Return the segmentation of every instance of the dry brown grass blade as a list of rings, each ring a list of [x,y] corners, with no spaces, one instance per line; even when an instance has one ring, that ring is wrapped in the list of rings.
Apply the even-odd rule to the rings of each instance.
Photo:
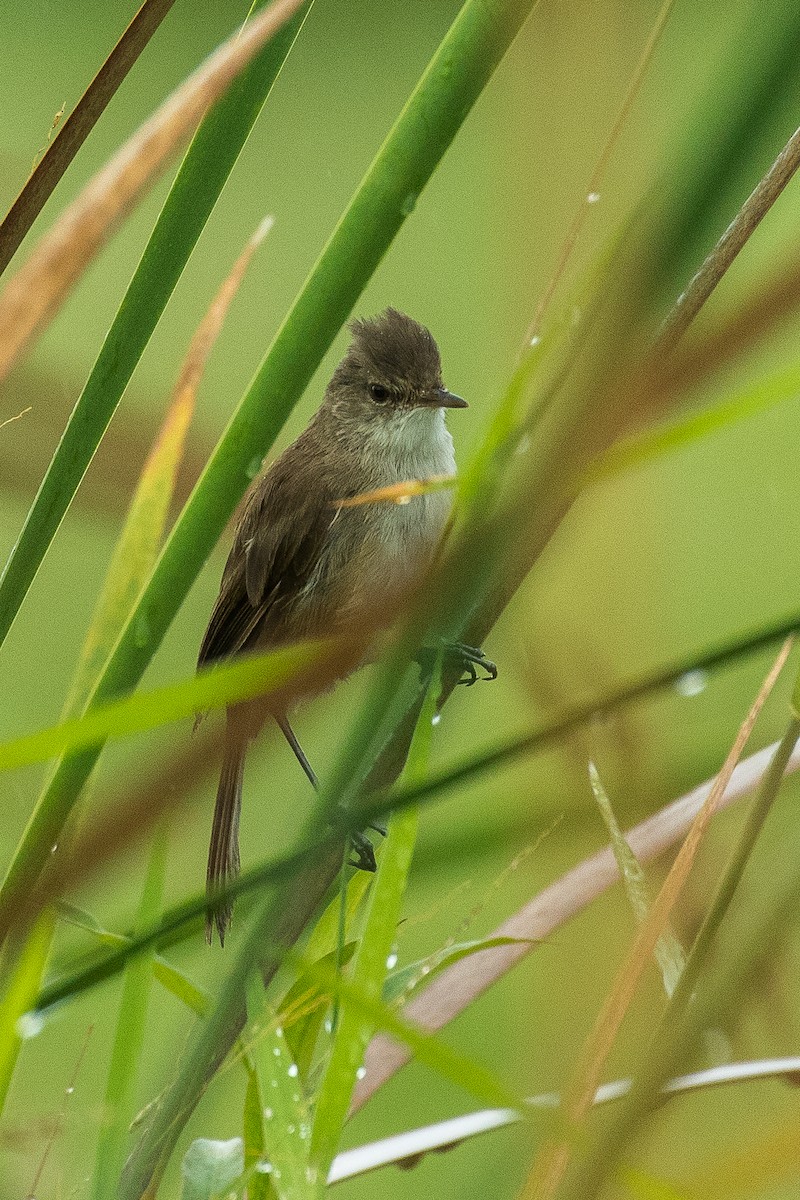
[[[354,496],[331,501],[330,506],[337,509],[357,507],[376,502],[392,502],[398,505],[408,504],[413,497],[452,487],[454,487],[456,476],[436,475],[423,479],[412,479],[374,489]]]
[[[438,1031],[456,1017],[518,963],[526,955],[584,909],[619,879],[619,872],[610,846],[585,860],[556,880],[488,935],[492,938],[512,938],[515,944],[492,947],[446,969],[404,1007],[402,1015],[430,1033]],[[626,837],[640,862],[652,861],[678,842],[686,833],[718,784],[716,779],[703,784],[628,831]],[[369,1045],[365,1059],[366,1075],[357,1085],[352,1111],[357,1111],[396,1073],[409,1061],[410,1055],[404,1047],[378,1035]],[[776,746],[770,746],[738,764],[716,809],[727,807],[754,791],[769,763]],[[800,770],[800,748],[791,757],[786,772]]]
[[[766,337],[780,321],[795,311],[800,303],[800,256],[795,255],[762,285],[754,287],[752,295],[716,328],[675,356],[652,380],[652,386],[660,392],[679,393],[697,385],[706,377],[733,359],[738,358]]]
[[[674,348],[747,241],[800,167],[800,128],[790,138],[767,173],[759,182],[676,303],[662,327],[654,352],[656,363]]]
[[[31,174],[0,225],[0,275],[5,270],[33,223],[102,113],[173,4],[175,0],[146,0],[140,8],[62,126]]]
[[[581,1055],[565,1105],[564,1114],[568,1127],[577,1128],[589,1111],[612,1048],[643,974],[652,961],[656,943],[664,931],[687,880],[701,842],[717,809],[758,717],[780,674],[795,640],[791,637],[783,645],[740,729],[722,768],[704,804],[695,818],[663,885],[638,931],[626,958],[618,972]],[[555,1195],[569,1162],[570,1146],[567,1139],[545,1144],[520,1195],[528,1200],[551,1200]]]
[[[221,45],[162,105],[94,177],[37,246],[28,261],[0,294],[0,380],[4,379],[31,340],[62,303],[67,294],[122,219],[144,193],[168,161],[187,141],[209,105],[216,101],[262,47],[301,6],[305,0],[275,0],[268,8],[253,18],[243,30]]]
[[[274,220],[272,216],[266,216],[249,239],[215,296],[196,330],[185,358],[175,390],[173,403],[177,403],[183,396],[189,395],[194,399],[209,357],[220,333],[231,304],[242,283],[245,274],[255,252],[273,226]]]

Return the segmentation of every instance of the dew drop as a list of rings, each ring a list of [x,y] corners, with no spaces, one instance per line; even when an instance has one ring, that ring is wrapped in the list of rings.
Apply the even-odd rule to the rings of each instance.
[[[680,696],[688,698],[702,693],[708,685],[708,673],[703,670],[693,670],[687,672],[678,679],[674,685],[674,689]]]
[[[289,1124],[287,1127],[287,1133],[292,1136],[296,1131],[296,1126],[293,1124]]]
[[[387,957],[386,964],[386,970],[392,970],[396,966],[398,961],[398,957],[397,953],[393,952]]]
[[[359,1080],[363,1079],[366,1075],[367,1071],[366,1067],[361,1065],[356,1072],[356,1078]]]
[[[333,1023],[331,1017],[326,1017],[324,1023],[324,1028],[326,1033],[330,1034],[333,1030]]]
[[[263,459],[259,456],[254,456],[249,462],[245,470],[245,473],[248,479],[252,480],[258,475],[261,469]]]
[[[311,1130],[309,1124],[305,1123],[301,1123],[299,1127],[299,1134],[302,1139],[307,1139],[310,1135]]]
[[[396,498],[395,503],[398,506],[405,506],[410,504],[411,500],[411,496],[407,495],[403,495]]]
[[[58,848],[58,844],[57,842],[52,845],[51,850],[51,854],[55,854],[57,852]]]
[[[273,1116],[273,1109],[267,1106],[264,1110],[264,1116],[266,1120],[271,1120]]]
[[[277,1057],[279,1057],[281,1052],[279,1047],[275,1046],[277,1047],[273,1047],[273,1055]]]
[[[44,1027],[44,1018],[40,1013],[34,1012],[28,1012],[21,1015],[16,1022],[16,1031],[19,1037],[23,1040],[28,1040],[38,1035]]]
[[[418,197],[416,192],[409,192],[404,199],[401,205],[401,214],[404,216],[408,216],[414,211]]]
[[[441,713],[438,712],[433,715],[431,722],[432,726],[438,726],[441,721]]]
[[[310,1184],[316,1184],[318,1177],[318,1171],[315,1166],[307,1165],[305,1171],[306,1181]]]
[[[298,1076],[298,1068],[296,1064],[292,1063],[288,1069],[288,1073],[289,1077],[294,1078]]]
[[[535,333],[530,339],[529,343],[531,347],[537,347],[541,342],[541,336]]]
[[[516,449],[516,454],[521,456],[527,453],[531,447],[531,440],[529,435],[525,434],[521,437]]]
[[[66,1095],[72,1095],[74,1092],[74,1086],[69,1086],[64,1090],[66,1091]]]
[[[255,1165],[255,1170],[257,1174],[270,1175],[273,1171],[272,1164],[266,1160],[258,1160]]]
[[[587,204],[592,205],[598,203],[600,199],[600,193],[594,191],[588,193],[586,199]]]

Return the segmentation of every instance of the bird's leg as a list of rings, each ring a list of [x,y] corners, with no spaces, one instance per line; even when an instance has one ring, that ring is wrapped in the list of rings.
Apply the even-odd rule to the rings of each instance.
[[[285,714],[276,714],[275,719],[313,788],[319,791],[319,782]],[[350,839],[356,858],[350,861],[349,865],[372,872],[376,871],[376,863],[373,846],[367,837],[360,832],[350,834]],[[368,827],[383,836],[387,835],[385,827],[377,824]]]
[[[465,676],[457,682],[470,686],[480,679],[493,680],[497,678],[498,670],[496,664],[487,658],[481,649],[471,647],[461,642],[443,642],[444,671],[458,671]],[[437,652],[433,647],[424,647],[417,653],[417,660],[424,675],[432,670]],[[485,671],[484,675],[478,675],[478,667]]]

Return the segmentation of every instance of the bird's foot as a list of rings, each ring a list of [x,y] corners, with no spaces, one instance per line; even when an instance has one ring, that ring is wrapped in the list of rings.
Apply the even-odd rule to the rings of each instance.
[[[487,680],[496,680],[498,673],[498,669],[495,663],[487,658],[484,652],[479,648],[475,648],[459,642],[452,642],[445,645],[445,659],[448,665],[452,664],[456,668],[460,667],[465,677],[460,679],[458,683],[471,686],[480,679]],[[479,669],[486,673],[480,676]]]
[[[348,865],[356,868],[374,873],[377,867],[373,845],[364,833],[358,832],[350,832],[350,844],[356,857],[348,860]]]

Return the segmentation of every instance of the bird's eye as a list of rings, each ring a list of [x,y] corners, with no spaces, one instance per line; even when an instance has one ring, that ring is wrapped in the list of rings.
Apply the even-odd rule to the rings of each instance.
[[[372,383],[369,388],[372,399],[378,403],[383,403],[389,398],[389,392],[387,388],[381,384],[377,383]]]

